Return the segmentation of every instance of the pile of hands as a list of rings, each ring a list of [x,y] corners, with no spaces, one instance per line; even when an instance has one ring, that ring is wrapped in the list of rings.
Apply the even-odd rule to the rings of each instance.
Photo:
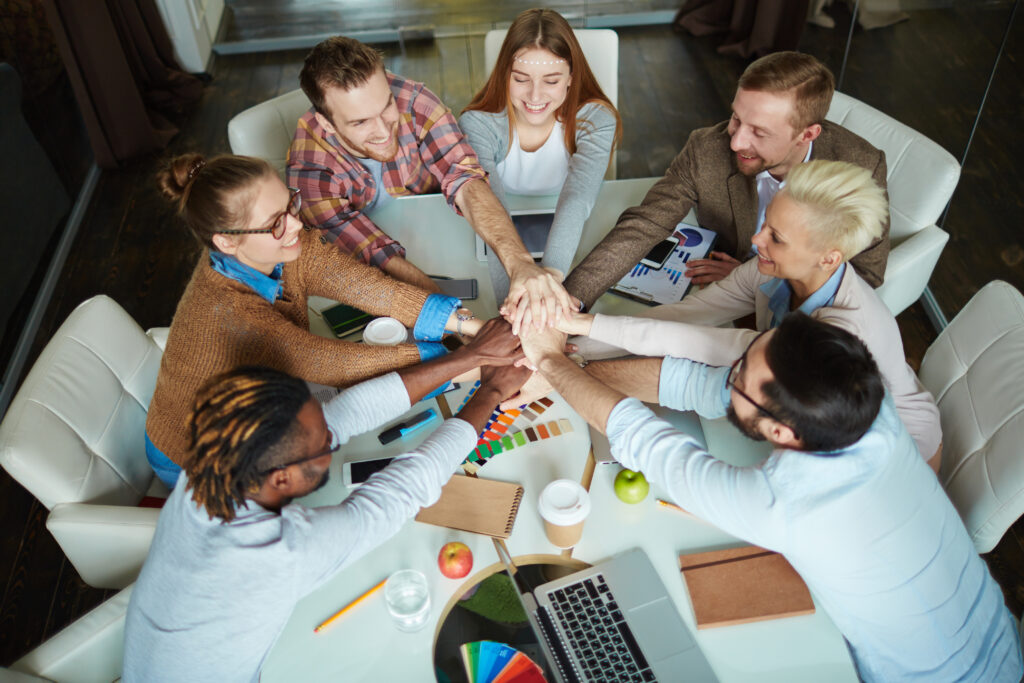
[[[551,392],[552,386],[537,369],[542,359],[550,355],[560,355],[576,351],[575,346],[566,344],[567,335],[588,334],[594,317],[579,312],[580,302],[565,291],[561,284],[561,274],[556,271],[537,267],[533,277],[513,279],[509,294],[499,310],[500,315],[486,322],[469,345],[481,357],[481,382],[498,387],[505,398],[500,405],[503,410],[527,404]]]

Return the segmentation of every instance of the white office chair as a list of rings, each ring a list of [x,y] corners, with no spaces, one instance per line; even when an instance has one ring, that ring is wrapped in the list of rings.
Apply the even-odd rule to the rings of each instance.
[[[120,680],[123,664],[125,616],[133,586],[129,586],[81,617],[20,659],[14,662],[9,669],[0,669],[0,683],[27,683],[37,681],[58,681],[62,683],[94,683]]]
[[[573,29],[574,33],[587,61],[598,83],[613,105],[617,107],[618,79],[618,34],[612,29]],[[486,32],[484,45],[485,73],[489,76],[494,66],[503,41],[507,33],[507,29],[497,29]],[[605,175],[606,180],[616,179],[616,166],[617,152],[613,151],[608,170]]]
[[[84,581],[92,586],[121,589],[135,579],[148,551],[160,510],[136,506],[145,495],[167,496],[166,488],[157,480],[144,454],[144,430],[147,410],[154,389],[162,353],[161,340],[165,327],[144,333],[131,317],[109,297],[97,295],[77,307],[47,345],[20,388],[0,426],[0,464],[50,510],[46,525]]]
[[[826,118],[857,134],[886,153],[888,190],[890,203],[890,239],[892,248],[889,256],[883,284],[877,291],[895,316],[921,297],[949,235],[935,224],[950,199],[959,179],[960,167],[955,158],[933,141],[876,109],[840,92],[835,92]]]
[[[310,108],[311,103],[300,88],[258,104],[236,115],[228,122],[228,136],[231,149],[234,154],[252,156],[267,160],[278,172],[284,180],[287,153],[295,132],[298,119]]]
[[[943,432],[943,448],[940,481],[960,514],[979,552],[991,551],[1006,531],[1024,512],[1024,459],[1020,455],[1024,439],[1024,296],[1006,282],[994,281],[982,288],[958,314],[930,347],[924,357],[919,374],[922,382],[937,400]]]

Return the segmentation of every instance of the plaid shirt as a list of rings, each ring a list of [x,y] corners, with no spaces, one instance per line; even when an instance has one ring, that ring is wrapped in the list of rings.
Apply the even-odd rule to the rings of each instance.
[[[312,108],[300,118],[288,155],[287,178],[289,185],[301,191],[304,220],[321,229],[323,235],[341,249],[370,264],[381,267],[394,255],[404,255],[404,248],[380,230],[361,210],[374,200],[377,190],[372,175],[360,162],[343,148],[336,137],[327,133],[318,123]],[[464,182],[487,176],[449,109],[421,83],[386,73],[399,112],[398,139],[399,148],[395,158],[382,164],[382,179],[385,191],[396,197],[434,192],[439,188],[456,214],[455,195]]]

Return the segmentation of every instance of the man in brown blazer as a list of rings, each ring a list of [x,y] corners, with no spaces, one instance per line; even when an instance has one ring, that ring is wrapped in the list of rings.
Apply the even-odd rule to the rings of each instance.
[[[662,178],[649,191],[641,205],[625,210],[612,230],[566,279],[565,288],[588,307],[632,268],[654,245],[672,234],[676,226],[694,207],[699,224],[718,233],[717,250],[709,258],[692,261],[686,274],[698,285],[720,280],[751,255],[751,238],[761,227],[767,206],[792,166],[812,159],[841,160],[867,168],[881,187],[886,188],[885,154],[845,128],[824,120],[835,89],[831,72],[813,56],[792,52],[777,52],[754,61],[744,72],[739,81],[730,119],[714,126],[693,131],[686,144]],[[873,288],[882,284],[889,248],[887,220],[882,237],[850,261],[856,270]]]

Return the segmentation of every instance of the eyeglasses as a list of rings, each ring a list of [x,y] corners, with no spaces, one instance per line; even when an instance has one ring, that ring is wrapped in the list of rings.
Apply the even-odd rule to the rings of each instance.
[[[277,216],[270,227],[235,230],[223,230],[215,231],[219,234],[271,234],[274,239],[280,239],[284,236],[287,226],[286,214],[298,219],[301,206],[301,200],[300,189],[289,187],[290,196],[286,209]]]
[[[332,430],[330,432],[330,445],[325,449],[319,451],[314,454],[263,470],[259,471],[259,476],[265,476],[277,471],[283,470],[294,465],[298,465],[315,460],[327,455],[331,455],[338,451],[342,445]]]
[[[738,379],[750,348],[764,333],[764,331],[755,337],[748,346],[740,357],[735,360],[732,365],[728,376],[726,382],[727,387],[736,392],[755,407],[762,415],[790,428],[796,437],[796,431],[783,420],[752,398],[737,386],[735,382]]]

